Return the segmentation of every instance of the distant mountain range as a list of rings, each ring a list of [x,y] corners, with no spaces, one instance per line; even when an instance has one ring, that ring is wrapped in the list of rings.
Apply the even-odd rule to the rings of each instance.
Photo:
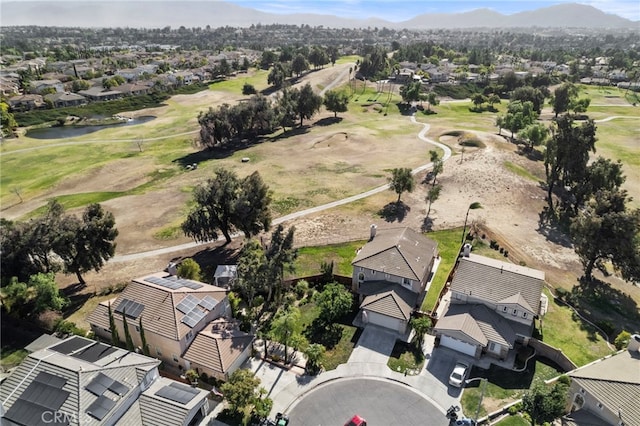
[[[1,4],[1,26],[30,25],[68,27],[130,27],[134,28],[191,27],[219,26],[247,27],[253,24],[286,24],[320,26],[340,28],[384,27],[391,28],[426,29],[544,27],[605,29],[640,28],[639,23],[600,10],[591,6],[578,4],[563,4],[507,15],[488,9],[479,9],[469,12],[450,14],[422,14],[403,22],[391,22],[376,18],[362,19],[351,19],[329,15],[311,14],[283,14],[268,13],[222,1],[157,1],[153,2],[135,1],[72,1],[44,2],[40,1],[20,2],[8,1]],[[411,7],[415,7],[421,3],[413,2]]]

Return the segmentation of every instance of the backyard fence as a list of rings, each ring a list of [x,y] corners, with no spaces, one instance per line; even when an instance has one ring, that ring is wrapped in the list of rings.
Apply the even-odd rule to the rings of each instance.
[[[528,344],[530,346],[535,349],[538,355],[547,358],[555,363],[565,371],[570,371],[576,369],[577,365],[572,362],[560,349],[556,348],[534,338],[530,338]]]

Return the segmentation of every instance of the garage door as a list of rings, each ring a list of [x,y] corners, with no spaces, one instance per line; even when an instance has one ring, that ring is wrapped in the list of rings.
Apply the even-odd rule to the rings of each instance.
[[[475,357],[476,350],[476,346],[470,344],[453,338],[448,336],[442,335],[440,341],[440,345],[450,348],[462,353]]]
[[[368,311],[365,311],[369,323],[381,326],[395,331],[399,331],[404,332],[405,324],[404,322],[398,319],[377,313]]]

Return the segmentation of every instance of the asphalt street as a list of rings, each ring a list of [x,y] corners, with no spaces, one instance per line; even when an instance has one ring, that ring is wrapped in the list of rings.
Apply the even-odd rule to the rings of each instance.
[[[345,424],[353,415],[357,414],[365,418],[368,426],[385,426],[396,425],[419,426],[444,426],[450,424],[446,418],[439,409],[413,389],[406,385],[388,380],[371,378],[347,378],[328,382],[314,389],[302,398],[288,413],[291,425],[322,426],[340,426]]]

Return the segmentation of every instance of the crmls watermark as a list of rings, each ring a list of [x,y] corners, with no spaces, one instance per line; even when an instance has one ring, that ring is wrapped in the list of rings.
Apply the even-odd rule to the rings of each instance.
[[[61,411],[44,411],[41,416],[42,423],[54,425],[59,424],[71,424],[75,423],[80,424],[87,423],[92,419],[88,415],[83,417],[79,417],[77,413],[69,413]]]

